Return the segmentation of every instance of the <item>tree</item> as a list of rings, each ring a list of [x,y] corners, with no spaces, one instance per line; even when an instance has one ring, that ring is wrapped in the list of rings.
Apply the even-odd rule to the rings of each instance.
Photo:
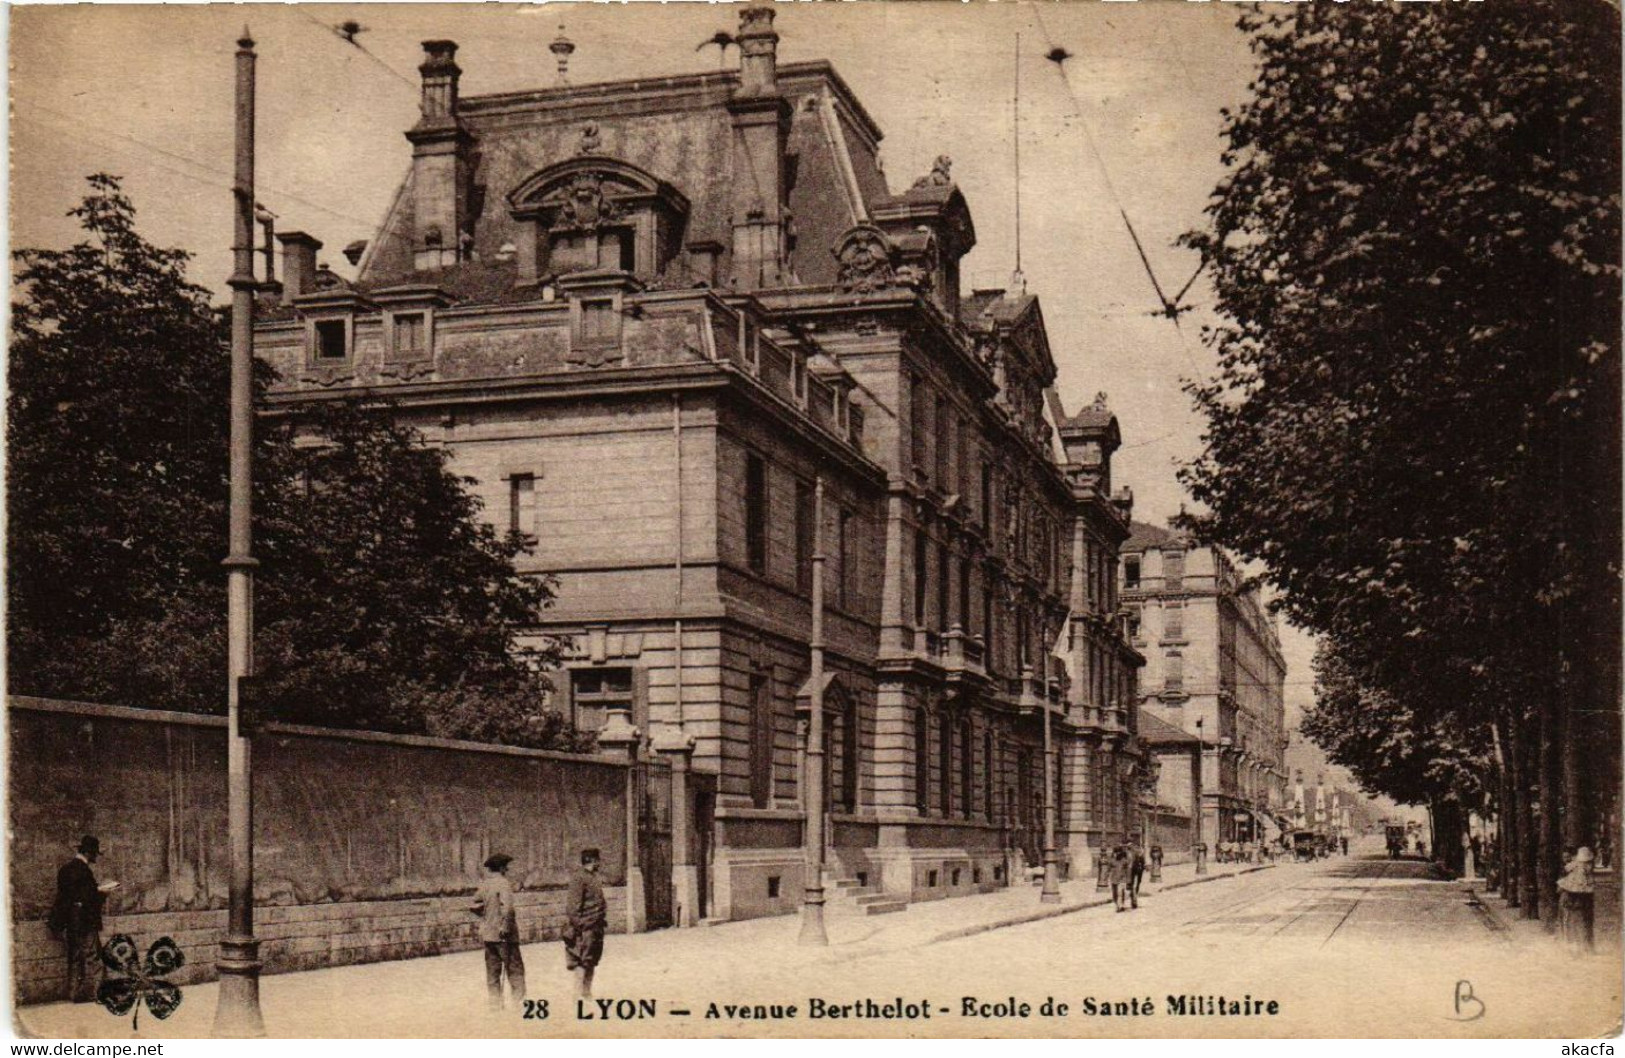
[[[91,176],[91,192],[74,211],[89,238],[67,250],[22,250],[14,255],[19,264],[8,368],[8,660],[14,688],[76,686],[74,644],[96,640],[118,621],[156,618],[161,584],[193,582],[217,570],[224,524],[225,462],[212,440],[225,437],[228,364],[220,322],[208,306],[207,291],[186,281],[184,252],[153,247],[135,233],[133,208],[113,176]]]
[[[27,492],[12,494],[12,585],[11,684],[27,693],[218,713],[225,683],[224,577],[219,564],[225,541],[227,361],[219,328],[201,290],[184,282],[184,253],[153,248],[135,235],[132,208],[111,177],[97,176],[79,215],[93,239],[67,251],[24,251],[26,341],[14,344],[10,453],[29,474]],[[551,579],[517,574],[513,561],[527,543],[483,524],[468,481],[449,472],[446,453],[392,420],[389,407],[341,403],[258,424],[256,439],[256,663],[262,674],[258,695],[272,717],[292,722],[474,738],[556,748],[587,746],[547,704],[546,668],[557,665],[558,643],[547,636],[520,641],[552,599]],[[74,491],[73,459],[94,458],[96,473],[87,497]],[[77,558],[85,550],[102,559],[83,569]]]
[[[1361,708],[1397,709],[1408,739],[1437,740],[1446,729],[1498,734],[1506,757],[1529,761],[1545,796],[1541,860],[1555,859],[1556,801],[1578,835],[1588,804],[1618,786],[1617,738],[1575,738],[1617,728],[1619,593],[1619,12],[1607,3],[1538,0],[1516,5],[1301,5],[1239,19],[1259,62],[1250,101],[1225,121],[1227,173],[1213,195],[1208,229],[1187,236],[1212,274],[1222,321],[1208,336],[1218,353],[1219,377],[1190,389],[1209,424],[1203,453],[1182,475],[1207,512],[1196,524],[1203,536],[1261,562],[1294,621],[1330,639]],[[1393,740],[1345,744],[1331,719],[1351,719],[1345,689],[1332,688],[1321,736],[1370,756],[1368,773],[1389,782]],[[1567,766],[1558,748],[1591,754],[1590,767]],[[1512,793],[1529,803],[1527,775]]]

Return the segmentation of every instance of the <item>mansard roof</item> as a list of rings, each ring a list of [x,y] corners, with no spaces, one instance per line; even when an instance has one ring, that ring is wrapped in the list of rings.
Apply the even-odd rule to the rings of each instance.
[[[477,259],[490,260],[526,234],[513,214],[509,196],[546,171],[588,153],[680,193],[688,210],[682,238],[685,245],[710,241],[731,248],[734,131],[727,105],[740,80],[736,70],[673,77],[640,79],[461,98],[456,117],[474,145],[477,212],[471,249]],[[893,198],[877,160],[880,130],[829,62],[782,63],[778,68],[778,89],[790,105],[788,149],[798,160],[787,207],[795,222],[796,241],[789,264],[801,284],[833,284],[837,266],[829,251],[843,232]],[[412,233],[415,189],[410,173],[401,184],[360,268],[363,285],[413,274]]]
[[[1179,532],[1135,520],[1131,525],[1131,535],[1120,548],[1121,553],[1138,552],[1167,547],[1188,547],[1190,542],[1187,536]]]

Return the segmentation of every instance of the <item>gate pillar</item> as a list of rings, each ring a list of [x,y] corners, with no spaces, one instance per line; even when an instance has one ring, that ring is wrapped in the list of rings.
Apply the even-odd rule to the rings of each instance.
[[[677,730],[667,730],[656,737],[654,749],[669,761],[671,770],[671,817],[672,883],[674,894],[673,924],[679,927],[697,926],[699,918],[699,867],[694,861],[693,814],[690,785],[690,766],[695,740]]]
[[[630,716],[626,709],[609,710],[604,728],[598,733],[598,744],[607,753],[625,758],[627,762],[625,777],[625,844],[626,930],[630,933],[644,932],[648,929],[645,887],[640,854],[639,814],[642,806],[638,760],[641,737],[639,730],[630,723]]]

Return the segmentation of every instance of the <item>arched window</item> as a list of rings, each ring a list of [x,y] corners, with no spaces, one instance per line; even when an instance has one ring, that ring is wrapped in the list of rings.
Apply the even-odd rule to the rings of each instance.
[[[659,274],[680,248],[690,204],[674,187],[623,161],[596,155],[582,155],[535,173],[507,195],[511,217],[529,228],[529,236],[517,240],[520,280],[585,271],[614,269],[649,278]]]

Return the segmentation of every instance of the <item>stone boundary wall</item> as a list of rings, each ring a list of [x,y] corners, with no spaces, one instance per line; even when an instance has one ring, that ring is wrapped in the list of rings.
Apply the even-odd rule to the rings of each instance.
[[[626,914],[626,761],[410,736],[271,725],[254,742],[256,817],[256,927],[266,974],[477,948],[474,916],[466,909],[487,855],[500,849],[516,858],[509,875],[519,887],[520,928],[524,942],[557,938],[565,883],[584,845],[602,849],[612,928],[625,928]],[[142,949],[161,936],[172,936],[188,958],[175,983],[214,980],[219,934],[224,930],[228,867],[224,717],[9,697],[8,701],[11,909],[15,1001],[32,1003],[64,998],[64,946],[45,926],[58,868],[71,857],[80,834],[97,834],[103,845],[96,874],[122,883],[108,902],[103,937],[128,932]]]

